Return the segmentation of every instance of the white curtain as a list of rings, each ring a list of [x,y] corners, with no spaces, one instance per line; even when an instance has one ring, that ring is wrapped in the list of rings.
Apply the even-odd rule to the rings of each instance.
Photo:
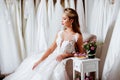
[[[4,1],[5,0],[0,0],[0,26],[1,24],[0,29],[0,68],[1,74],[5,74],[13,72],[19,65],[21,61],[19,52],[18,47],[16,36],[17,32],[16,34],[15,31],[16,27],[15,27],[13,22],[14,22],[11,14],[10,15],[10,11],[8,11],[7,7]],[[12,9],[14,14],[14,8],[16,7],[14,7],[15,3],[10,1],[9,3],[11,7],[11,11],[12,13]]]

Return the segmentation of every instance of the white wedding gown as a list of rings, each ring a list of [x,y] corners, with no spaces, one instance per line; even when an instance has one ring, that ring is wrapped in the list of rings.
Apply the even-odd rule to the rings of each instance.
[[[14,32],[13,24],[11,20],[11,17],[5,3],[5,0],[0,0],[0,74],[6,74],[11,73],[18,67],[21,62],[21,59],[19,53],[18,55],[19,51],[17,48],[18,48],[17,44]]]
[[[120,35],[117,34],[119,34],[120,26],[120,10],[119,8],[119,13],[117,18],[113,32],[110,43],[107,54],[105,61],[105,63],[102,76],[102,80],[120,80],[120,68],[119,70],[120,64],[120,53],[119,55],[120,51]]]
[[[17,70],[12,74],[3,79],[4,80],[69,80],[67,76],[65,68],[66,62],[69,59],[71,58],[69,58],[65,59],[60,62],[56,61],[56,57],[61,54],[61,53],[66,52],[70,53],[75,51],[75,49],[74,45],[77,40],[77,34],[73,35],[71,39],[72,40],[69,40],[63,41],[61,35],[63,31],[64,30],[58,32],[58,37],[56,41],[57,45],[57,47],[54,52],[50,55],[41,63],[33,70],[32,69],[33,66],[36,61],[40,58],[42,54],[40,53],[41,54],[36,54],[33,56],[29,57],[25,59]]]

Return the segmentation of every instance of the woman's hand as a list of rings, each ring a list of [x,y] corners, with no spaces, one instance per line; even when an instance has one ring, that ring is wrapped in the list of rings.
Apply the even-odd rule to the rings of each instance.
[[[32,70],[33,70],[38,66],[39,62],[36,62],[33,67]]]
[[[60,62],[61,61],[64,59],[64,55],[62,54],[60,55],[58,55],[56,59],[56,60]]]

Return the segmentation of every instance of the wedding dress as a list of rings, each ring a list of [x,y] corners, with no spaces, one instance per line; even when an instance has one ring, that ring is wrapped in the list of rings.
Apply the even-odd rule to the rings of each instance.
[[[75,9],[75,1],[73,0],[69,0],[70,8]]]
[[[48,39],[49,37],[48,46],[50,46],[53,40],[52,38],[55,37],[53,36],[54,32],[54,30],[53,32],[54,28],[53,25],[54,27],[53,21],[54,23],[54,1],[52,0],[48,0],[48,22],[49,30],[48,35],[49,33]]]
[[[83,2],[82,0],[77,0],[77,2],[76,9],[79,17],[79,21],[81,32],[84,33],[86,32],[86,28],[85,19],[84,11]]]
[[[65,0],[64,4],[65,6],[65,8],[69,8],[70,7],[69,0]]]
[[[103,33],[104,37],[103,35],[104,43],[102,46],[101,54],[100,58],[101,60],[99,65],[100,65],[99,69],[100,67],[100,78],[102,75],[102,73],[104,65],[105,60],[108,50],[111,39],[112,34],[115,24],[117,16],[118,18],[118,14],[120,7],[119,3],[120,5],[120,1],[119,0],[115,0],[113,5],[112,3],[111,5],[110,1],[108,4],[107,0],[106,0],[107,4],[106,2],[106,12],[105,10],[106,14],[106,22],[105,20],[106,24],[107,25],[104,25],[103,29]]]
[[[90,24],[88,28],[90,31],[90,33],[95,34],[97,37],[97,41],[99,42],[103,41],[103,37],[100,35],[104,34],[102,33],[103,23],[103,19],[104,5],[105,1],[101,0],[94,0],[94,3],[91,15],[90,20]]]
[[[6,0],[0,0],[0,68],[1,74],[7,74],[13,72],[19,65],[21,61],[20,57],[18,56],[21,56],[17,53],[19,53],[17,49],[18,46],[16,44],[15,37],[13,29],[13,25],[11,21],[11,18],[6,6],[4,1]]]
[[[48,19],[47,15],[48,17],[47,12],[46,0],[41,0],[39,6],[38,7],[37,16],[36,14],[37,22],[37,41],[36,41],[38,45],[37,44],[37,48],[38,46],[37,51],[40,51],[41,52],[46,50],[48,46],[48,40],[47,42],[48,38],[48,35],[47,37],[48,33]]]
[[[14,36],[15,34],[15,39],[17,47],[18,52],[17,55],[18,53],[23,60],[25,57],[25,51],[23,38],[22,33],[22,19],[21,15],[22,17],[21,10],[21,1],[13,0],[3,0],[6,1],[7,8],[8,12],[10,15],[10,19],[13,25],[12,28],[13,26]]]
[[[35,24],[35,11],[34,4],[34,0],[25,0],[24,3],[25,1],[24,10],[24,19],[26,20],[26,24],[24,30],[24,36],[23,34],[24,38],[26,51],[25,57],[32,55],[33,52],[37,50],[34,49],[36,48],[35,41],[36,43],[35,39],[36,41],[36,36],[37,32],[36,34],[37,30]]]
[[[72,36],[71,39],[72,40],[63,40],[62,37],[63,30],[58,32],[58,36],[56,40],[57,47],[53,53],[51,54],[42,62],[33,70],[32,69],[33,66],[36,61],[40,58],[42,54],[36,54],[33,56],[29,57],[25,59],[17,70],[12,74],[3,79],[4,80],[69,80],[67,76],[66,70],[65,69],[66,61],[69,59],[71,58],[69,58],[65,59],[60,62],[59,63],[56,59],[56,57],[59,55],[64,52],[70,53],[75,52],[75,46],[74,48],[75,42],[76,42],[78,38],[78,34],[77,33]]]
[[[117,18],[113,32],[110,43],[107,54],[104,67],[102,76],[102,80],[120,80],[120,68],[119,70],[120,62],[120,53],[119,55],[120,51],[120,48],[119,50],[120,44],[120,35],[117,34],[119,34],[120,26],[120,22],[119,24],[120,20],[120,10],[119,8],[119,13]]]
[[[62,29],[63,27],[61,23],[63,12],[63,8],[61,4],[61,0],[56,0],[54,11],[54,19],[53,17],[52,22],[53,20],[51,29],[50,33],[51,37],[50,35],[50,41],[53,41],[55,37],[55,35],[58,31]]]

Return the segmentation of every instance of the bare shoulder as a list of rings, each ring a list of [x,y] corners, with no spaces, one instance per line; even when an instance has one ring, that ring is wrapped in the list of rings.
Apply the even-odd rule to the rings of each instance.
[[[76,33],[77,38],[78,40],[83,39],[82,34]]]

